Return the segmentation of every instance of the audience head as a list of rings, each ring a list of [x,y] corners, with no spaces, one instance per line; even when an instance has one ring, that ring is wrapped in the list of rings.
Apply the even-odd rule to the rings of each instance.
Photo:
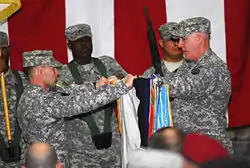
[[[58,162],[57,154],[52,146],[46,143],[42,142],[34,142],[29,148],[26,154],[25,168],[60,168],[61,166]]]
[[[164,149],[173,151],[177,152],[181,152],[183,143],[184,141],[185,135],[183,132],[176,128],[168,127],[163,127],[155,132],[150,139],[149,146],[149,147],[157,149]]]

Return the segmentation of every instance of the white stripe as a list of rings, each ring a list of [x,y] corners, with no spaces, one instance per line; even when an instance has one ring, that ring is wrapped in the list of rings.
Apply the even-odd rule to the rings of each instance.
[[[178,22],[183,19],[192,17],[201,16],[208,18],[211,22],[212,31],[211,38],[211,47],[225,62],[226,60],[226,47],[225,32],[224,11],[224,0],[166,0],[167,20],[169,21],[173,21]]]
[[[104,0],[106,1],[100,0],[66,0],[66,27],[76,24],[82,23],[86,23],[90,25],[92,29],[93,39],[93,55],[94,57],[98,57],[102,55],[107,55],[113,57],[114,57],[114,0]],[[70,62],[72,59],[72,55],[70,51],[68,51],[68,56]]]

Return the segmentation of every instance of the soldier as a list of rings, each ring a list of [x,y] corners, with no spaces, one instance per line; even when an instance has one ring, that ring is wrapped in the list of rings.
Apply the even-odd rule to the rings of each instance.
[[[79,85],[73,84],[68,88],[64,88],[64,92],[57,92],[49,91],[49,89],[55,86],[57,80],[58,72],[55,67],[55,61],[52,55],[52,51],[45,51],[37,50],[39,51],[25,52],[23,55],[23,67],[27,68],[27,75],[29,79],[29,83],[26,87],[20,99],[17,112],[19,123],[25,139],[29,143],[36,141],[40,141],[48,143],[54,146],[60,161],[64,167],[69,168],[69,159],[68,154],[71,140],[66,133],[66,125],[67,119],[75,115],[82,114],[88,115],[90,111],[98,108],[115,100],[124,94],[126,94],[132,86],[133,80],[135,77],[131,75],[126,76],[124,80],[119,81],[113,85],[107,84],[97,89],[93,87],[86,87],[86,85]],[[83,155],[82,159],[84,159]]]
[[[0,77],[4,71],[4,77],[6,92],[8,108],[8,113],[9,117],[11,134],[12,140],[12,145],[10,146],[8,142],[6,131],[6,122],[4,112],[4,104],[2,96],[2,88],[0,91],[1,98],[0,107],[0,168],[14,168],[18,167],[23,162],[25,149],[26,147],[24,140],[19,129],[15,114],[16,114],[17,103],[22,92],[24,86],[27,82],[24,77],[17,72],[19,71],[12,70],[9,66],[9,59],[10,55],[9,48],[8,37],[6,33],[0,31],[0,45],[1,49],[0,66]],[[15,150],[14,155],[10,157],[9,152],[11,150]]]
[[[230,73],[225,63],[214,53],[210,47],[211,22],[207,19],[202,17],[197,17],[184,20],[179,23],[180,40],[179,45],[181,47],[186,58],[195,62],[195,64],[183,64],[182,68],[178,70],[178,72],[165,77],[165,82],[170,85],[170,97],[174,97],[175,110],[173,114],[174,125],[179,128],[184,130],[186,132],[196,132],[208,135],[218,140],[227,148],[230,153],[233,153],[232,143],[228,136],[226,131],[227,121],[225,116],[227,107],[231,93],[231,80]]]
[[[178,27],[178,23],[172,22],[168,22],[170,23],[166,23],[160,26],[159,30],[161,37],[160,41],[159,39],[159,44],[163,50],[164,52],[164,57],[161,62],[162,62],[162,64],[163,74],[166,75],[172,72],[176,72],[179,67],[183,64],[183,60],[184,61],[182,52],[178,45],[179,43]],[[154,67],[151,67],[145,71],[143,75],[145,77],[150,77],[153,73],[154,75],[155,71]]]
[[[114,114],[114,105],[111,104],[94,112],[88,116],[78,116],[71,119],[67,122],[67,126],[71,140],[71,144],[70,148],[71,152],[70,156],[71,165],[74,167],[103,167],[101,168],[120,167],[120,156],[121,154],[120,149],[120,135],[117,120]],[[127,74],[121,66],[112,58],[107,56],[103,56],[96,58],[92,58],[92,35],[90,26],[86,24],[78,24],[67,28],[65,32],[69,48],[72,52],[73,56],[73,60],[68,64],[63,66],[60,72],[60,81],[67,85],[73,83],[82,83],[83,81],[88,82],[95,83],[102,77],[107,78],[113,76],[120,78]]]

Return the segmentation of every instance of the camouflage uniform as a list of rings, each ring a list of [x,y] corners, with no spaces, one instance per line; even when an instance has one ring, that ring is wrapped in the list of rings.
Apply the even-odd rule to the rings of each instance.
[[[60,161],[63,163],[64,167],[69,167],[69,159],[70,137],[68,137],[66,131],[67,127],[66,122],[67,118],[76,115],[89,112],[113,101],[122,95],[127,93],[129,89],[125,86],[124,82],[120,81],[113,86],[109,85],[105,85],[99,89],[90,88],[85,85],[77,85],[73,84],[68,88],[63,88],[63,92],[54,92],[52,91],[46,92],[41,86],[29,84],[25,89],[18,106],[18,117],[24,136],[28,143],[35,141],[43,141],[52,144],[55,148]],[[56,66],[51,52],[45,51],[37,51],[35,52],[26,52],[23,56],[23,66],[27,67],[43,65]]]
[[[177,40],[179,39],[178,24],[179,23],[172,22],[168,22],[170,23],[166,23],[160,26],[159,31],[162,39],[165,40]],[[142,76],[147,78],[151,76],[151,75],[155,73],[155,71],[154,67],[151,67],[145,71]],[[162,60],[161,63],[162,68],[164,76],[170,73],[172,73],[168,68],[166,65],[164,60]],[[177,69],[173,71],[173,73],[177,72],[178,68]],[[185,60],[181,62],[183,63]],[[178,65],[181,66],[181,65],[182,64]]]
[[[178,70],[178,72],[165,77],[165,82],[170,85],[170,95],[174,100],[175,111],[173,114],[173,118],[175,126],[182,129],[187,132],[196,132],[205,134],[213,137],[220,141],[232,154],[233,152],[232,143],[228,136],[226,131],[227,121],[225,116],[229,99],[231,95],[231,80],[230,73],[225,63],[209,48],[200,59],[195,63],[185,63],[182,68]],[[181,21],[179,24],[179,28],[180,38],[183,38],[195,32],[203,32],[210,35],[210,22],[207,18],[193,18]]]
[[[15,130],[16,118],[15,113],[16,115],[17,101],[16,90],[16,86],[19,84],[17,80],[15,75],[14,75],[12,70],[9,68],[7,72],[4,75],[5,84],[7,100],[8,104],[9,115],[10,123],[11,134],[12,138]],[[3,137],[6,144],[7,145],[8,145],[8,141],[6,131],[6,124],[4,112],[4,106],[2,96],[2,91],[0,88],[0,96],[1,94],[0,100],[1,98],[0,105],[0,132]],[[19,167],[19,165],[23,163],[24,159],[24,155],[26,147],[23,137],[22,136],[20,141],[21,155],[21,162],[4,163],[0,156],[0,167],[3,168],[15,168]],[[7,33],[1,32],[0,33],[0,45],[1,47],[5,47],[9,46]],[[21,72],[19,72],[23,85],[27,85],[27,80],[26,80]],[[1,73],[0,76],[1,78]]]
[[[112,146],[106,149],[101,149],[97,150],[93,142],[91,137],[91,133],[88,126],[86,122],[79,117],[67,122],[67,126],[71,140],[71,147],[70,145],[71,153],[70,155],[71,159],[71,167],[92,167],[113,168],[120,167],[120,157],[121,153],[120,151],[121,147],[120,136],[117,120],[113,113],[111,120],[112,140]],[[74,61],[75,64],[80,74],[82,81],[92,83],[96,83],[100,79],[101,75],[93,61],[89,64],[85,65],[81,65]],[[69,27],[66,31],[66,35],[67,39],[73,41],[85,36],[91,36],[90,26],[83,24]],[[127,74],[124,70],[113,58],[107,56],[97,57],[103,63],[106,68],[108,77],[109,76],[120,74],[126,75]],[[60,71],[59,81],[67,85],[74,83],[74,80],[69,69],[67,65],[64,65]],[[103,132],[104,124],[104,110],[99,111],[92,114],[97,126],[101,132]]]
[[[18,84],[16,78],[12,72],[12,71],[10,68],[5,74],[5,81],[6,93],[8,104],[9,116],[11,128],[11,132],[12,138],[15,130],[16,118],[15,114],[16,114],[17,97],[16,96],[16,85]],[[23,137],[21,139],[20,145],[22,153],[21,158],[21,162],[4,163],[0,157],[0,167],[3,168],[15,168],[19,166],[24,160],[24,154],[26,147]],[[7,146],[8,142],[6,132],[6,123],[5,119],[4,110],[3,101],[1,96],[0,110],[0,129],[1,133],[4,138],[6,144]],[[2,91],[1,89],[1,94],[2,95]]]

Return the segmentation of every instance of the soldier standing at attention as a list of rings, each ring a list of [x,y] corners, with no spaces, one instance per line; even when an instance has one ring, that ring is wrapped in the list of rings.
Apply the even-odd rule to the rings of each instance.
[[[92,111],[90,115],[79,115],[68,120],[67,127],[71,138],[70,155],[70,159],[72,167],[87,167],[118,168],[120,167],[121,151],[121,144],[118,123],[114,112],[115,102],[95,111]],[[101,77],[101,80],[111,77],[123,78],[127,74],[122,67],[118,64],[116,60],[107,56],[103,56],[96,58],[92,58],[92,35],[90,26],[86,24],[79,24],[68,27],[65,32],[66,37],[68,41],[68,46],[73,55],[73,61],[65,65],[61,69],[59,78],[62,83],[67,85],[69,84],[76,83],[80,84],[84,82],[96,83]]]
[[[62,163],[64,168],[75,167],[70,165],[69,151],[71,139],[67,136],[67,118],[81,114],[89,114],[89,112],[105,105],[115,100],[121,96],[127,93],[132,86],[135,77],[129,74],[123,80],[119,81],[113,85],[108,84],[101,86],[97,89],[93,87],[88,87],[85,85],[80,85],[72,84],[69,88],[64,88],[64,92],[60,92],[50,91],[50,88],[55,87],[59,73],[56,68],[56,63],[51,51],[36,50],[38,51],[27,52],[23,53],[23,67],[26,68],[26,72],[29,79],[29,83],[26,87],[19,101],[17,113],[19,124],[25,139],[29,144],[38,141],[49,143],[55,148],[60,162]],[[83,155],[82,159],[84,159]]]

